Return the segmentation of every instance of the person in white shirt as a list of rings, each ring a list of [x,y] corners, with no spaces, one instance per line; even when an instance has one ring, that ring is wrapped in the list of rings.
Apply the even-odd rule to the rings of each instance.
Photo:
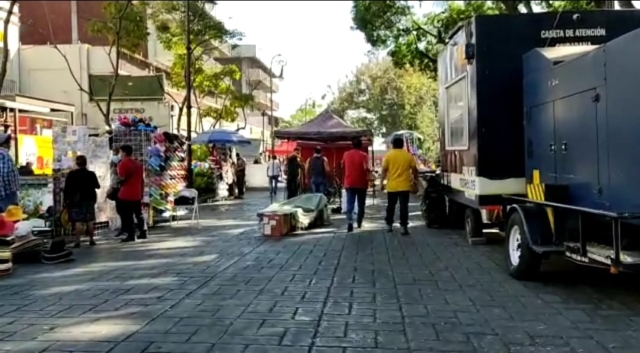
[[[270,195],[277,195],[277,188],[280,177],[282,173],[281,163],[277,159],[277,155],[271,155],[271,161],[267,165],[267,176],[269,180]]]

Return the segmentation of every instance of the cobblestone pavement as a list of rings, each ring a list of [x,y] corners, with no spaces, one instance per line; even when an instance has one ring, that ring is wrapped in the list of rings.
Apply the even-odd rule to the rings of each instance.
[[[203,221],[200,228],[186,223],[155,228],[149,241],[121,245],[110,239],[101,240],[97,247],[80,249],[75,263],[52,265],[22,265],[11,276],[0,280],[0,352],[100,352],[123,353],[152,352],[191,353],[219,352],[224,353],[289,353],[524,352],[639,352],[640,303],[636,277],[612,277],[593,270],[563,268],[548,272],[536,283],[516,282],[503,271],[502,246],[468,246],[457,232],[426,230],[415,213],[411,237],[384,234],[375,214],[381,207],[372,207],[365,229],[346,235],[342,219],[333,221],[338,230],[316,231],[304,236],[273,240],[257,237],[255,211],[268,204],[268,196],[252,194],[246,201],[203,207],[203,217],[217,219]]]

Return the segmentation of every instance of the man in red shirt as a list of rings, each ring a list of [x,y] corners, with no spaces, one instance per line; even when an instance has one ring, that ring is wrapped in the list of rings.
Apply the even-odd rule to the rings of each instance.
[[[142,215],[141,202],[142,202],[144,186],[143,167],[141,163],[132,158],[133,152],[132,146],[128,145],[123,145],[119,147],[121,160],[117,167],[117,174],[121,181],[121,186],[118,195],[119,202],[121,203],[121,213],[122,231],[127,235],[120,242],[128,242],[135,241],[135,230],[133,221],[134,215],[140,232],[138,239],[146,239],[147,235],[145,229],[145,221]]]
[[[353,213],[356,200],[357,199],[358,210],[357,211],[357,227],[361,228],[364,216],[365,204],[369,180],[369,173],[370,171],[367,154],[362,151],[362,142],[360,138],[352,140],[352,149],[344,154],[342,162],[344,174],[344,187],[346,191],[346,216],[348,223],[347,232],[353,232]]]

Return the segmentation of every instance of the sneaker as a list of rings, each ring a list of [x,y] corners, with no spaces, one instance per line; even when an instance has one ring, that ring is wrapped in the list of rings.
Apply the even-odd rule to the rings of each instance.
[[[361,220],[357,222],[357,227],[358,229],[362,228],[363,221]]]
[[[138,241],[139,240],[147,239],[147,231],[142,231],[137,237]]]
[[[76,242],[73,247],[75,248],[79,248],[81,247],[81,243],[80,242]]]
[[[393,227],[391,226],[387,226],[387,233],[392,233],[393,231]]]
[[[408,228],[409,227],[404,226],[406,227],[402,227],[402,231],[401,234],[402,236],[406,236],[410,235]]]
[[[96,244],[97,243],[93,240],[92,239],[89,243],[90,246],[95,246]]]
[[[348,224],[347,228],[347,232],[350,233],[354,231],[354,229],[353,224],[349,223],[351,224]]]
[[[135,242],[135,237],[129,236],[126,237],[120,240],[121,243],[131,242]]]
[[[117,238],[125,234],[126,233],[119,231],[121,232],[119,232],[113,236]]]

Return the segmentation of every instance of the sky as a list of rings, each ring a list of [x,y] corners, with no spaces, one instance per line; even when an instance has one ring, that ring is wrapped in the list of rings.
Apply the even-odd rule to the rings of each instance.
[[[280,93],[273,97],[280,103],[279,116],[287,118],[309,98],[319,100],[326,93],[330,97],[329,85],[335,88],[340,80],[345,81],[345,77],[351,74],[359,64],[366,62],[366,53],[370,48],[360,32],[351,30],[351,1],[219,1],[214,14],[229,27],[244,32],[245,36],[240,44],[255,44],[258,48],[258,56],[268,65],[274,55],[280,54],[284,56],[287,62],[284,72],[284,79],[280,84]]]

